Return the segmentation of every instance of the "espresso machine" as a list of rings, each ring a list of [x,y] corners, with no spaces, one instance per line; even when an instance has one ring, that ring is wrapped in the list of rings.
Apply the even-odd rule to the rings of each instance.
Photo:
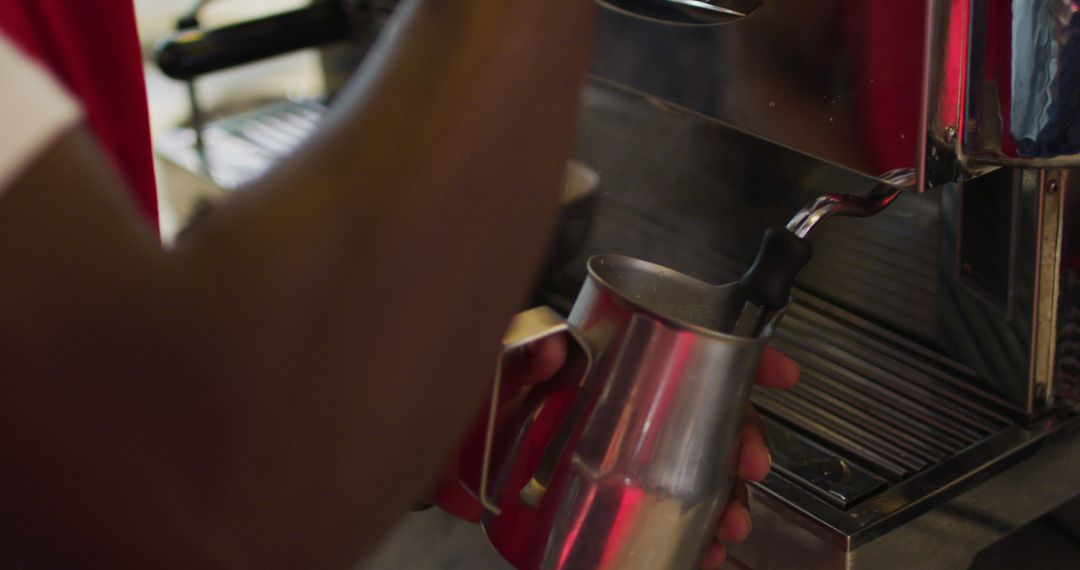
[[[966,569],[981,550],[1080,494],[1080,227],[1080,44],[1080,5],[1058,0],[605,0],[581,121],[577,157],[601,175],[599,203],[588,240],[569,260],[545,274],[537,299],[565,311],[584,278],[585,259],[600,252],[647,259],[718,284],[736,279],[751,262],[764,229],[785,223],[805,202],[827,192],[863,195],[884,184],[903,185],[908,192],[872,219],[836,219],[813,234],[815,257],[797,280],[794,300],[772,342],[802,365],[802,381],[791,391],[755,390],[751,400],[765,418],[775,466],[770,477],[749,489],[754,532],[746,542],[729,549],[734,567],[757,570]],[[300,47],[321,46],[329,99],[389,19],[394,2],[334,1],[226,29],[185,31],[164,49],[163,69],[182,80]],[[167,191],[183,193],[188,211],[213,206],[207,198],[233,190],[298,143],[317,124],[327,100],[287,101],[180,129],[159,141]],[[265,47],[225,58],[211,46],[239,27],[251,34],[243,45]],[[284,37],[269,30],[288,23],[289,29],[325,32]],[[330,31],[319,16],[338,22]]]

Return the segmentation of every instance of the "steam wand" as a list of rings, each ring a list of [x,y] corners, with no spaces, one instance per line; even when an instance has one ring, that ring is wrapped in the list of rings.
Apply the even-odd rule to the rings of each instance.
[[[740,289],[747,300],[733,330],[734,336],[757,337],[774,314],[788,303],[791,288],[798,273],[812,257],[812,247],[806,239],[821,223],[833,216],[867,217],[878,213],[891,204],[902,192],[901,187],[910,185],[910,175],[905,170],[888,178],[890,184],[879,185],[864,197],[832,193],[817,197],[800,210],[789,222],[785,228],[772,228],[767,230],[755,261],[740,280]]]

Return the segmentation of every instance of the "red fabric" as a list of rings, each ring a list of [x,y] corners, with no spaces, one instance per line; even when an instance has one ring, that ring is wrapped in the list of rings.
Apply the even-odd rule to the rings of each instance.
[[[40,60],[83,104],[91,128],[126,180],[139,209],[156,228],[157,204],[145,88],[132,0],[0,0],[0,29],[26,52]]]
[[[842,9],[854,15],[843,20],[862,23],[844,28],[844,41],[848,72],[852,74],[851,84],[861,86],[863,93],[855,119],[864,139],[873,142],[864,149],[878,173],[911,166],[915,157],[912,150],[917,143],[921,92],[922,58],[911,56],[923,52],[924,34],[913,34],[910,30],[924,30],[925,0],[845,0]]]

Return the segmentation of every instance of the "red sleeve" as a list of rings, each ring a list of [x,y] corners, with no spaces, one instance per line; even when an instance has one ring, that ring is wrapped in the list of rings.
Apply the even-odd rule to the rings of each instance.
[[[156,228],[157,204],[145,87],[133,6],[130,0],[0,0],[0,28],[27,52],[41,61],[82,103],[90,125],[102,145],[126,180],[139,209]]]

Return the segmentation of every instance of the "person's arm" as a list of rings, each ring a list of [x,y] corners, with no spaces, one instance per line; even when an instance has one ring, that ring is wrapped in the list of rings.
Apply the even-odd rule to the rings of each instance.
[[[546,242],[573,138],[595,7],[588,0],[417,0],[402,5],[395,35],[382,41],[310,144],[215,212],[173,252],[162,252],[122,197],[121,186],[87,133],[75,130],[49,150],[0,196],[0,381],[5,393],[0,400],[0,535],[26,563],[128,567],[340,567],[353,563],[427,487],[460,436],[484,393],[501,333],[511,313],[520,307]]]

